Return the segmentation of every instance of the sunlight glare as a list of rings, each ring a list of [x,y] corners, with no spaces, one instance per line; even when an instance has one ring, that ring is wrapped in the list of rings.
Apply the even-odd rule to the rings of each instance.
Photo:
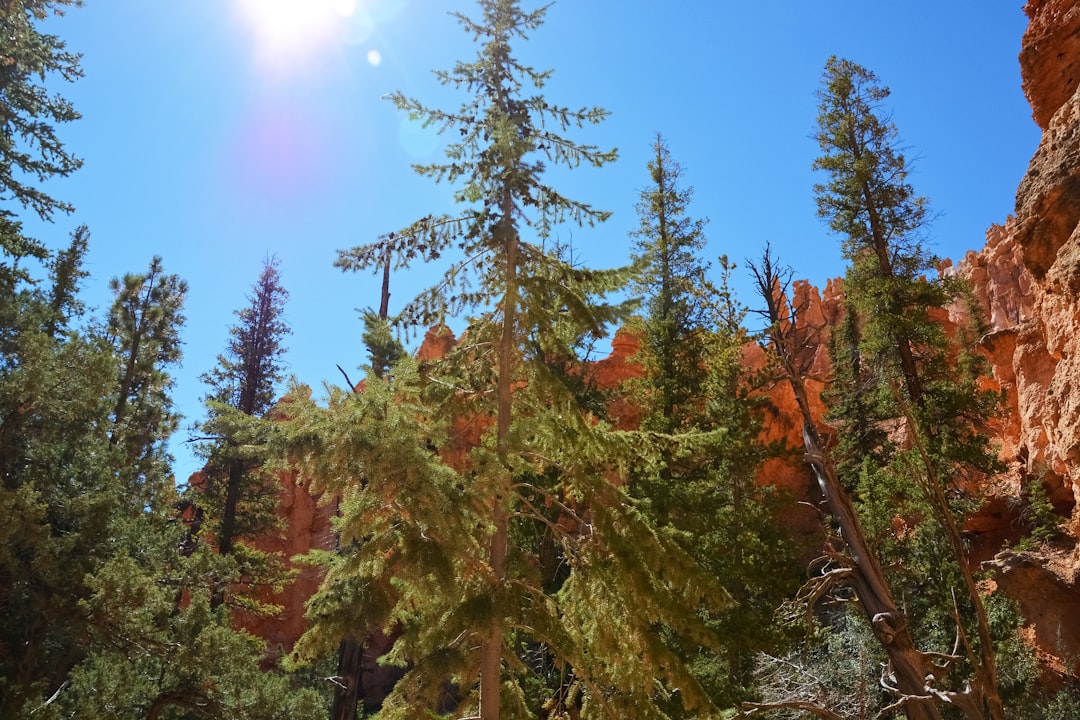
[[[357,12],[357,0],[237,0],[256,41],[261,59],[277,62],[286,62],[299,56],[308,55],[331,42],[343,32],[342,24]]]

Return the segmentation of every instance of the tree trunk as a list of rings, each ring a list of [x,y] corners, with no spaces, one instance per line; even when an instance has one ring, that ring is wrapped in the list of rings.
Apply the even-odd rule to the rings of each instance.
[[[220,555],[228,555],[232,553],[235,541],[236,531],[237,513],[244,470],[243,463],[237,459],[230,462],[226,488],[226,494],[218,540],[218,551]],[[214,592],[211,598],[211,607],[215,609],[221,606],[225,600],[225,587],[218,587]]]
[[[492,499],[492,523],[494,528],[489,547],[489,562],[495,584],[500,585],[505,580],[509,521],[507,508],[511,482],[509,465],[507,461],[507,443],[512,417],[512,390],[516,351],[516,311],[518,299],[517,274],[519,239],[512,222],[514,208],[512,194],[506,192],[502,204],[501,232],[505,234],[505,293],[502,304],[503,318],[499,350],[499,365],[496,394],[497,406],[497,452],[508,474],[503,485]],[[481,651],[480,679],[480,720],[498,720],[500,713],[500,699],[503,641],[503,618],[494,617]]]
[[[330,720],[355,720],[357,716],[357,710],[362,690],[362,676],[364,656],[364,649],[362,644],[354,638],[348,637],[342,641],[339,647],[339,656],[337,674],[339,685],[335,686],[334,699]]]
[[[797,319],[793,313],[782,312],[782,289],[767,252],[761,272],[755,268],[759,290],[767,304],[770,324],[770,340],[796,398],[803,420],[803,434],[807,461],[813,469],[832,516],[851,555],[851,582],[861,608],[881,646],[888,656],[899,694],[909,700],[902,706],[908,720],[940,720],[941,716],[934,697],[926,691],[927,666],[924,656],[915,646],[903,614],[897,609],[880,563],[867,542],[855,510],[828,457],[814,425],[802,372],[795,359],[795,349],[790,347],[790,337],[783,327],[784,322],[793,330]]]
[[[852,585],[865,616],[870,623],[876,638],[886,652],[896,679],[896,688],[905,698],[919,698],[905,704],[904,710],[908,720],[940,720],[935,699],[926,692],[927,669],[923,654],[916,648],[905,618],[896,606],[887,581],[875,555],[866,542],[864,533],[850,500],[836,476],[835,469],[827,458],[812,422],[801,378],[790,378],[804,418],[804,442],[807,452],[806,459],[814,471],[832,516],[839,526],[853,560]]]

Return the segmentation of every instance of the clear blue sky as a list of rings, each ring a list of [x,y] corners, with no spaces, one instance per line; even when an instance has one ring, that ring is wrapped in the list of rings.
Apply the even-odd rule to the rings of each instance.
[[[77,205],[77,212],[48,228],[29,227],[50,245],[59,246],[77,223],[92,228],[87,297],[97,307],[108,306],[108,278],[143,268],[155,253],[190,283],[183,367],[176,372],[176,397],[188,423],[201,417],[199,375],[211,367],[266,255],[277,255],[288,291],[288,368],[304,383],[341,382],[335,363],[351,372],[365,360],[355,308],[378,305],[377,279],[344,274],[332,267],[335,250],[370,241],[421,216],[449,209],[449,189],[412,174],[409,164],[438,158],[439,139],[417,131],[382,96],[394,90],[456,108],[457,98],[438,86],[430,71],[473,56],[471,43],[448,11],[475,12],[471,0],[88,0],[87,6],[45,24],[84,56],[85,80],[61,89],[85,116],[61,134],[86,165],[77,175],[49,186],[54,194]],[[769,2],[560,0],[518,56],[556,73],[545,92],[550,102],[599,105],[612,111],[609,121],[576,137],[620,150],[619,161],[601,170],[582,169],[560,186],[615,215],[598,229],[572,229],[575,248],[587,263],[607,267],[625,262],[653,136],[661,130],[695,191],[694,215],[709,217],[709,257],[725,253],[741,263],[769,241],[796,273],[818,284],[842,272],[838,242],[815,216],[812,196],[816,91],[826,58],[835,53],[871,68],[893,91],[890,106],[904,142],[917,159],[911,181],[938,214],[931,234],[937,254],[955,259],[982,246],[986,227],[1005,220],[1039,135],[1021,91],[1017,57],[1026,20],[1020,0],[908,0],[904,3],[786,0]],[[434,275],[419,269],[394,275],[392,311]],[[184,480],[197,463],[177,445],[177,476]],[[748,287],[739,269],[736,289]]]

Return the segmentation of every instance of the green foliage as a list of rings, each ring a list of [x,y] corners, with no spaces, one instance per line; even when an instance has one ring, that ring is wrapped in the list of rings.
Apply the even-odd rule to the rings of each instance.
[[[986,609],[968,566],[960,530],[964,517],[977,507],[979,499],[968,495],[973,479],[992,475],[1001,469],[986,434],[987,420],[995,414],[1000,397],[979,387],[979,377],[987,372],[985,361],[971,346],[980,329],[976,323],[950,337],[941,321],[947,305],[971,298],[958,280],[926,279],[936,263],[924,245],[929,206],[907,182],[908,166],[898,147],[898,133],[881,106],[889,92],[872,73],[849,61],[832,58],[827,63],[819,96],[818,139],[823,153],[813,166],[827,174],[828,182],[814,186],[820,215],[843,237],[844,256],[851,262],[844,283],[846,317],[829,343],[835,372],[829,393],[830,421],[840,429],[834,456],[847,486],[855,489],[866,532],[889,573],[893,591],[907,599],[908,622],[918,642],[929,647],[948,648],[958,619],[966,626],[970,664],[959,677],[977,676],[983,694],[978,700],[991,717],[1001,718],[1000,684]]]
[[[187,284],[176,276],[164,273],[161,257],[154,257],[146,273],[126,275],[122,280],[113,279],[111,286],[115,297],[105,329],[106,337],[120,365],[110,442],[121,453],[122,473],[133,503],[163,507],[163,495],[172,496],[172,484],[163,440],[172,435],[178,424],[178,417],[172,408],[170,393],[173,382],[167,371],[181,360],[180,333],[184,320],[181,310],[187,291]]]
[[[231,328],[226,352],[218,357],[218,365],[202,377],[211,389],[206,398],[208,417],[200,427],[206,437],[200,449],[207,461],[198,485],[187,490],[188,500],[210,531],[220,555],[234,555],[240,567],[239,578],[247,588],[278,587],[285,581],[283,559],[241,543],[281,529],[277,509],[280,488],[277,478],[263,466],[268,425],[260,422],[272,409],[282,372],[283,337],[290,331],[282,316],[288,294],[281,284],[277,260],[266,259],[247,306],[236,311],[238,323]],[[246,592],[233,592],[230,600],[256,613],[272,611]],[[214,607],[224,602],[229,582],[218,579]]]
[[[368,349],[370,368],[381,378],[406,356],[406,351],[400,342],[395,338],[388,322],[371,311],[364,311],[363,316],[365,330],[362,337],[364,344]]]
[[[76,120],[80,117],[69,101],[57,95],[50,95],[43,84],[46,78],[57,76],[71,82],[82,75],[78,55],[68,51],[63,40],[56,36],[41,32],[39,25],[51,14],[62,14],[67,7],[82,5],[81,0],[16,0],[0,5],[0,37],[4,37],[4,70],[0,75],[0,204],[13,200],[37,213],[43,219],[51,219],[55,211],[72,212],[71,205],[53,198],[35,185],[52,177],[65,177],[82,164],[64,148],[56,133],[56,125]],[[31,254],[41,257],[42,247],[35,241],[0,232],[4,240],[5,255],[16,257]],[[12,213],[0,208],[0,218],[6,226]],[[25,249],[15,250],[19,244]]]
[[[233,718],[241,720],[325,717],[325,702],[315,691],[298,687],[297,680],[275,670],[261,669],[266,644],[243,631],[233,630],[231,614],[225,607],[213,608],[213,590],[205,578],[238,576],[229,559],[204,548],[186,557],[176,552],[184,528],[162,524],[162,516],[142,520],[143,541],[139,554],[120,555],[104,565],[93,581],[94,594],[84,603],[96,651],[71,674],[71,688],[63,702],[73,718]]]
[[[283,339],[290,331],[282,316],[288,294],[281,284],[279,262],[273,258],[264,261],[262,270],[248,299],[249,304],[235,312],[239,322],[231,327],[225,353],[219,355],[217,366],[202,376],[211,389],[206,398],[212,419],[221,406],[233,408],[248,416],[262,417],[271,409],[276,398],[276,386],[282,379],[283,371],[281,358],[284,352]]]
[[[1027,523],[1029,530],[1025,537],[1018,543],[1018,549],[1031,550],[1044,543],[1055,540],[1061,535],[1064,519],[1057,512],[1051,500],[1044,480],[1036,474],[1028,476],[1022,490],[1023,508],[1021,514],[1022,519]]]
[[[1068,720],[1072,718],[1080,717],[1080,691],[1075,687],[1069,687],[1061,691],[1040,708],[1041,714],[1033,716],[1039,720]]]
[[[783,642],[783,632],[773,619],[773,611],[797,583],[793,544],[779,527],[776,498],[754,483],[758,468],[776,450],[758,443],[763,405],[751,395],[757,380],[743,366],[743,350],[749,339],[741,327],[743,312],[732,296],[727,281],[733,267],[724,256],[720,260],[722,282],[718,287],[707,279],[708,265],[699,258],[705,242],[703,222],[687,217],[691,192],[680,187],[682,171],[658,136],[649,168],[652,182],[642,193],[638,207],[641,223],[635,234],[636,289],[644,295],[645,315],[629,326],[642,342],[636,357],[645,375],[623,384],[641,413],[640,427],[647,438],[661,436],[656,455],[630,470],[630,494],[644,501],[650,520],[684,547],[711,576],[721,579],[737,602],[701,610],[712,630],[724,641],[720,648],[701,647],[668,631],[667,642],[689,663],[715,703],[727,707],[749,696],[755,653],[776,650]],[[685,713],[676,700],[665,703],[672,714]]]
[[[880,674],[886,658],[878,642],[863,619],[857,616],[852,608],[841,605],[821,612],[822,623],[814,628],[804,644],[796,650],[780,656],[765,654],[761,656],[756,672],[756,682],[759,693],[758,702],[777,703],[798,699],[835,712],[840,718],[875,718],[888,702],[879,689]],[[795,709],[777,709],[769,712],[767,717],[779,720],[803,720],[808,714]]]
[[[602,301],[626,282],[629,270],[596,270],[577,264],[569,247],[549,239],[559,222],[591,225],[609,215],[561,194],[545,180],[546,165],[603,165],[615,154],[575,142],[561,133],[606,117],[597,107],[574,110],[549,103],[539,92],[550,74],[521,65],[510,46],[540,26],[546,10],[524,11],[515,0],[482,0],[482,21],[456,16],[481,45],[477,57],[437,76],[468,95],[458,111],[440,110],[399,94],[391,96],[398,108],[452,136],[445,162],[418,167],[420,173],[455,185],[454,198],[466,207],[458,216],[426,217],[372,244],[339,253],[338,265],[346,270],[380,269],[390,251],[400,264],[449,258],[443,281],[404,307],[402,323],[430,325],[463,310],[475,312],[463,341],[444,358],[419,368],[403,359],[386,380],[370,374],[361,395],[333,390],[326,411],[297,400],[286,447],[311,482],[342,498],[341,553],[332,557],[327,582],[309,610],[316,624],[300,650],[310,658],[332,650],[345,635],[392,628],[397,640],[386,660],[408,668],[382,709],[381,717],[411,717],[455,706],[484,718],[521,717],[540,706],[554,717],[578,711],[582,717],[663,716],[651,700],[662,687],[679,687],[690,707],[707,701],[655,630],[661,620],[699,644],[712,637],[696,613],[702,602],[717,608],[724,596],[674,540],[657,532],[629,496],[612,483],[642,451],[636,439],[614,433],[602,422],[577,353],[627,314],[627,305]]]

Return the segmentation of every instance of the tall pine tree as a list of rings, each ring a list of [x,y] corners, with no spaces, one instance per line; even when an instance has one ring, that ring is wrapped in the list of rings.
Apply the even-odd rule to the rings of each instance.
[[[239,576],[247,583],[273,583],[279,561],[240,542],[275,530],[277,526],[277,505],[280,493],[277,478],[263,470],[261,425],[250,420],[265,418],[274,405],[282,375],[283,338],[290,331],[282,316],[288,293],[282,286],[276,259],[267,259],[246,306],[235,312],[239,322],[231,328],[226,350],[218,359],[218,365],[202,377],[211,389],[206,398],[208,417],[201,426],[205,440],[201,448],[207,459],[204,476],[192,499],[195,512],[209,516],[217,550],[221,556],[236,556]],[[221,586],[214,602],[219,605],[224,599],[226,590]]]
[[[630,493],[644,500],[653,520],[676,538],[714,577],[722,577],[736,604],[708,609],[710,625],[725,639],[719,652],[671,639],[691,662],[716,703],[726,707],[749,696],[756,652],[777,650],[783,638],[772,614],[797,581],[792,542],[779,531],[775,498],[755,484],[755,475],[771,450],[759,442],[762,405],[752,394],[757,378],[744,367],[743,354],[749,339],[742,326],[743,314],[727,283],[732,267],[725,257],[720,258],[720,285],[708,280],[709,265],[700,257],[705,247],[704,222],[688,215],[693,190],[682,185],[683,172],[658,134],[649,166],[650,180],[637,205],[640,225],[635,233],[636,290],[643,295],[643,316],[630,326],[642,342],[635,359],[644,367],[644,377],[626,382],[641,413],[641,429],[647,436],[662,438],[654,463],[642,463],[630,473]]]
[[[105,330],[121,365],[109,441],[117,449],[134,502],[161,507],[163,493],[172,501],[172,487],[154,486],[163,480],[172,485],[164,442],[177,429],[178,417],[171,404],[172,379],[168,374],[169,367],[179,362],[181,355],[180,333],[184,320],[181,311],[188,285],[176,275],[165,274],[161,257],[154,257],[145,273],[127,275],[111,282],[115,297]]]
[[[976,328],[966,328],[952,338],[937,318],[948,304],[962,298],[962,286],[949,279],[928,279],[937,260],[927,251],[928,204],[908,182],[908,165],[898,143],[898,133],[882,106],[889,93],[873,73],[846,59],[829,59],[819,94],[818,139],[822,152],[813,167],[826,173],[827,182],[814,186],[820,215],[843,239],[843,251],[850,264],[844,285],[847,319],[833,347],[838,372],[831,396],[841,439],[835,455],[850,487],[858,487],[869,533],[903,547],[894,557],[882,546],[886,559],[908,566],[913,587],[910,623],[925,638],[950,643],[958,595],[968,644],[963,666],[970,675],[971,693],[965,696],[969,717],[1003,718],[994,647],[984,602],[968,563],[960,530],[963,516],[979,499],[967,497],[963,479],[995,473],[997,465],[984,428],[995,408],[996,396],[979,388],[978,379],[986,365],[968,347]],[[904,538],[890,538],[889,528],[899,512],[913,526]],[[939,584],[922,582],[930,570],[945,581]]]
[[[481,0],[482,19],[457,18],[480,45],[478,57],[438,76],[468,96],[458,110],[440,110],[395,93],[399,108],[451,135],[446,162],[417,168],[423,174],[456,184],[454,198],[467,207],[459,216],[427,216],[374,244],[342,253],[338,264],[347,269],[378,269],[388,249],[402,262],[451,257],[443,282],[405,307],[405,322],[431,324],[456,311],[473,310],[466,337],[444,361],[417,368],[408,360],[397,367],[390,382],[369,378],[363,394],[333,393],[327,410],[294,406],[290,450],[312,482],[343,496],[342,543],[357,543],[357,552],[332,564],[324,590],[311,606],[317,623],[301,651],[331,650],[351,615],[399,632],[390,658],[410,667],[381,711],[392,719],[452,706],[486,720],[540,713],[580,713],[584,717],[663,717],[653,700],[657,692],[678,687],[690,705],[708,702],[654,630],[661,618],[699,640],[708,634],[694,613],[704,596],[721,594],[676,544],[655,533],[627,495],[612,481],[628,464],[634,444],[596,424],[547,360],[571,356],[573,342],[584,335],[601,336],[624,309],[595,299],[620,285],[627,273],[583,268],[562,257],[549,236],[561,221],[592,225],[608,214],[565,196],[545,181],[545,165],[603,165],[615,154],[577,143],[563,134],[572,127],[601,121],[606,113],[593,107],[576,110],[550,103],[538,91],[549,77],[518,62],[510,46],[540,26],[546,10],[525,11],[517,0]],[[455,439],[463,455],[453,466],[432,451],[453,449]],[[545,574],[544,546],[557,556],[558,574]],[[461,436],[470,425],[479,431],[476,445]]]

